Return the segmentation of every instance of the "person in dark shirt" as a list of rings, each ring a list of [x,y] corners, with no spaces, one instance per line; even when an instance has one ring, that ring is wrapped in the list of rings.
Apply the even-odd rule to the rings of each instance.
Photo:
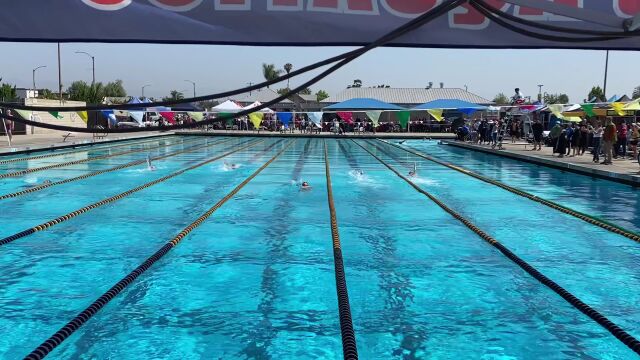
[[[534,141],[534,144],[533,151],[541,151],[542,149],[542,143],[544,128],[542,124],[540,123],[539,119],[535,119],[534,123],[532,125],[532,129]]]

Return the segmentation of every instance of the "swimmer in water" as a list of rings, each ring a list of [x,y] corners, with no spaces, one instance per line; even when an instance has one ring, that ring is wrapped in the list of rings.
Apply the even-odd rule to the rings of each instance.
[[[312,189],[312,188],[308,182],[304,181],[303,181],[300,187],[300,190],[307,191]]]
[[[409,171],[409,176],[412,177],[417,177],[417,169],[416,162],[415,164],[414,162],[413,169]]]
[[[230,164],[226,162],[224,164],[225,169],[228,170],[234,170],[239,168],[239,166],[237,164],[233,163]]]
[[[156,169],[156,168],[152,163],[151,158],[148,154],[146,161],[147,159],[148,170],[153,171],[157,170]]]
[[[29,184],[23,185],[20,187],[25,188],[36,188],[41,186],[50,185],[52,184],[52,181],[50,180],[46,180],[41,184]]]

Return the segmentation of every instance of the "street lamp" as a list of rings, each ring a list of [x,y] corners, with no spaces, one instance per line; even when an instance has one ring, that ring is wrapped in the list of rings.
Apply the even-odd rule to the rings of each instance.
[[[196,83],[190,80],[185,80],[183,81],[188,82],[192,84],[193,86],[193,96],[195,99],[196,95]]]
[[[34,92],[36,90],[36,86],[35,75],[37,70],[42,68],[46,68],[48,66],[40,66],[35,68],[34,68],[32,72],[33,82],[33,88]]]
[[[142,86],[142,98],[145,98],[144,94],[145,88],[152,86],[149,84],[146,85]]]
[[[93,73],[92,81],[92,85],[95,85],[96,80],[95,77],[95,57],[90,54],[86,52],[81,51],[77,51],[74,53],[79,54],[84,54],[88,56],[92,59],[92,75]]]

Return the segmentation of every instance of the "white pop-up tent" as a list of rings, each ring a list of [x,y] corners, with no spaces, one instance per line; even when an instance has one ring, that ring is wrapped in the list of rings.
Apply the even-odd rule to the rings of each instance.
[[[262,103],[258,101],[255,102],[245,107],[242,109],[247,110],[252,109],[261,105],[262,105]],[[267,108],[263,109],[258,111],[262,113],[267,113],[272,114],[276,112],[271,109]]]
[[[234,102],[230,100],[228,100],[216,106],[211,109],[211,112],[218,113],[235,113],[243,110],[243,108]]]

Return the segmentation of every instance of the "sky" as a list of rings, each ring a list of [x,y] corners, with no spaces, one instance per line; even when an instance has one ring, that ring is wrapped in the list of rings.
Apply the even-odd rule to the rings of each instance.
[[[510,97],[515,87],[521,88],[525,95],[535,98],[538,93],[538,84],[544,84],[543,92],[568,94],[571,102],[582,102],[593,85],[604,85],[605,52],[580,50],[480,50],[383,48],[371,51],[312,87],[314,93],[322,88],[331,95],[341,91],[355,79],[361,79],[365,87],[385,84],[395,87],[426,87],[430,81],[437,87],[441,81],[448,88],[464,88],[490,100],[501,91]],[[141,96],[141,86],[149,84],[145,91],[145,96],[158,97],[166,96],[172,89],[192,95],[192,85],[184,80],[191,80],[197,82],[197,96],[234,89],[262,81],[262,63],[272,63],[279,67],[288,62],[298,68],[352,49],[345,47],[294,48],[290,47],[254,47],[191,45],[101,44],[79,44],[62,44],[62,75],[65,88],[75,80],[91,81],[91,58],[74,51],[85,51],[96,57],[96,81],[107,82],[121,78],[129,95]],[[38,88],[58,89],[57,44],[21,43],[1,43],[0,76],[6,82],[28,88],[32,86],[32,69],[43,65],[48,66],[37,71],[36,84]],[[615,51],[610,53],[609,74],[607,96],[629,94],[640,84],[640,52]],[[313,76],[308,75],[291,80],[292,87]],[[286,83],[275,88],[286,87]]]

